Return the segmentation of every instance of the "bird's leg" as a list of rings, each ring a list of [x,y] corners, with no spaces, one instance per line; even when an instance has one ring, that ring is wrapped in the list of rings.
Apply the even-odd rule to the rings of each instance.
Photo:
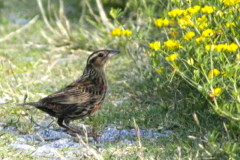
[[[59,126],[60,126],[72,132],[73,133],[69,133],[70,135],[75,136],[77,135],[75,134],[84,135],[86,134],[82,133],[84,132],[74,127],[70,126],[70,120],[62,118],[59,118],[57,122]],[[88,133],[87,136],[89,137],[93,137],[93,138],[97,143],[97,134],[96,136],[95,132],[91,132],[93,133]]]
[[[70,120],[68,119],[64,119],[65,127],[66,125],[68,129],[73,132],[80,135],[84,135],[83,131],[82,131],[79,129],[70,125]]]
[[[92,126],[90,134],[97,143],[98,141],[98,139],[99,135],[97,131],[98,123],[97,122],[99,121],[96,121],[96,117],[95,116],[91,117],[93,116],[89,116],[89,120],[92,122]]]
[[[64,120],[64,118],[58,118],[57,122],[59,126],[65,128],[66,129],[70,129],[68,127],[63,124]]]
[[[64,128],[73,132],[73,133],[77,133],[78,134],[83,135],[83,132],[80,130],[76,128],[69,125],[70,124],[70,120],[62,118],[59,118],[57,122],[59,126],[63,127]]]

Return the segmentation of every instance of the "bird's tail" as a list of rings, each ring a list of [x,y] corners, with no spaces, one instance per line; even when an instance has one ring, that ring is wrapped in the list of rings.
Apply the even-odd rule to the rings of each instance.
[[[29,106],[41,107],[42,105],[42,103],[38,102],[29,102],[25,103],[17,104],[20,106],[31,105]]]
[[[27,102],[26,104],[26,100],[28,96],[27,93],[24,97],[24,103],[16,104],[19,106],[23,106],[28,105],[38,107],[40,107],[44,105],[40,102]]]

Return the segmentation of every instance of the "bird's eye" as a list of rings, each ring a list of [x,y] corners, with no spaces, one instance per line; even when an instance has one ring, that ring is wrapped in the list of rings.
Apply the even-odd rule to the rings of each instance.
[[[103,57],[104,55],[105,54],[101,53],[97,55],[100,57]]]

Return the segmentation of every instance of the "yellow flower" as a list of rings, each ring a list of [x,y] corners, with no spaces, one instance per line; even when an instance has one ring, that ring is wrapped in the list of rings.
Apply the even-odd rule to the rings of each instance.
[[[210,94],[209,92],[209,98],[212,102],[215,98],[215,97],[219,97],[222,92],[222,89],[220,88],[214,88]]]
[[[172,54],[166,57],[165,59],[170,62],[174,62],[178,57],[178,54],[174,53],[175,54]]]
[[[204,7],[200,10],[204,13],[210,14],[214,12],[216,8],[211,6],[206,6]]]
[[[240,3],[240,0],[223,0],[224,5],[227,6],[233,6],[237,4],[238,3]]]
[[[218,51],[216,52],[221,52],[226,50],[228,46],[229,45],[223,44],[218,44],[217,46],[216,44],[214,50]]]
[[[226,44],[222,44],[210,45],[206,45],[205,48],[207,50],[214,50],[218,52],[227,51],[232,52],[236,52],[238,48],[238,45],[235,43],[231,43],[230,45]]]
[[[197,44],[199,44],[206,39],[204,38],[206,37],[201,36],[195,39],[195,40]]]
[[[173,49],[183,48],[179,42],[175,40],[167,40],[169,41],[165,41],[164,44],[167,48],[171,49],[175,50]]]
[[[227,22],[226,25],[227,28],[234,27],[236,27],[236,24],[233,22]]]
[[[168,15],[171,17],[178,17],[184,14],[184,10],[178,9],[179,8],[175,9],[174,9],[168,12]]]
[[[151,43],[149,43],[149,47],[154,50],[156,51],[160,49],[161,47],[161,43],[159,41],[155,41]]]
[[[192,58],[188,58],[187,61],[187,62],[189,65],[193,65],[194,64],[194,60]]]
[[[208,21],[207,17],[205,16],[207,15],[204,15],[202,16],[198,18],[197,19],[198,24],[199,23]]]
[[[156,72],[160,74],[161,73],[163,72],[162,68],[158,68],[157,67]]]
[[[204,22],[198,25],[199,29],[203,29],[208,27],[208,23]]]
[[[238,48],[238,45],[236,43],[232,43],[226,47],[226,50],[230,52],[236,52]]]
[[[195,33],[193,32],[187,32],[183,37],[184,40],[189,41],[195,36]]]
[[[157,18],[159,19],[156,19],[154,23],[155,25],[155,26],[159,27],[163,27],[168,25],[169,24],[169,20],[165,18],[166,19],[161,18]]]
[[[196,6],[188,8],[187,8],[185,13],[191,15],[193,15],[199,11],[201,7],[197,5]]]
[[[205,49],[209,51],[209,50],[213,51],[215,49],[215,45],[207,45],[206,44]]]
[[[203,31],[202,34],[203,37],[208,37],[212,36],[215,32],[215,31],[211,29],[207,29]]]
[[[206,16],[207,15],[203,15],[202,17],[197,18],[197,19],[196,23],[199,28],[202,29],[206,28],[208,25],[208,20]]]
[[[110,32],[111,36],[114,36],[112,37],[117,36],[124,36],[128,37],[132,35],[132,31],[128,30],[122,30],[119,28],[114,28],[111,32],[111,34]]]
[[[221,72],[217,69],[213,69],[208,72],[208,77],[211,78],[212,78],[221,74]]]
[[[189,16],[185,16],[183,17],[178,20],[178,24],[179,24],[181,28],[186,28],[188,26],[193,26],[194,25],[191,20],[191,17]]]
[[[212,94],[217,97],[219,97],[222,92],[222,89],[220,88],[214,88]]]
[[[132,31],[128,30],[122,30],[122,35],[128,37],[132,35]]]
[[[111,32],[111,36],[114,36],[112,37],[117,36],[121,36],[122,31],[121,30],[120,28],[114,28]]]

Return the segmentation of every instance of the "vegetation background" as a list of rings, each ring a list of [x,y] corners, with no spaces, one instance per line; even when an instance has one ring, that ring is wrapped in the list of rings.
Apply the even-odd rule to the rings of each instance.
[[[24,96],[28,94],[27,101],[34,101],[59,89],[76,79],[82,72],[88,54],[95,50],[102,49],[119,49],[123,53],[117,58],[112,60],[107,69],[109,80],[110,90],[106,101],[101,111],[94,115],[92,119],[84,119],[84,124],[93,125],[100,130],[112,125],[122,128],[136,128],[135,121],[139,128],[154,129],[160,132],[167,130],[172,130],[173,134],[153,140],[137,139],[139,145],[130,147],[108,144],[105,151],[100,154],[106,159],[239,159],[240,155],[240,61],[239,41],[240,37],[240,25],[239,20],[240,0],[170,0],[155,0],[151,1],[143,0],[120,1],[106,0],[62,0],[58,1],[36,0],[0,0],[0,118],[2,126],[14,126],[21,133],[34,133],[35,121],[43,121],[45,114],[30,107],[24,108],[15,105],[24,100]],[[9,144],[14,141],[16,135],[2,131],[0,135],[0,158],[18,159],[19,155],[24,156],[28,159],[35,159],[30,156],[8,148]],[[114,149],[114,154],[110,151]]]

